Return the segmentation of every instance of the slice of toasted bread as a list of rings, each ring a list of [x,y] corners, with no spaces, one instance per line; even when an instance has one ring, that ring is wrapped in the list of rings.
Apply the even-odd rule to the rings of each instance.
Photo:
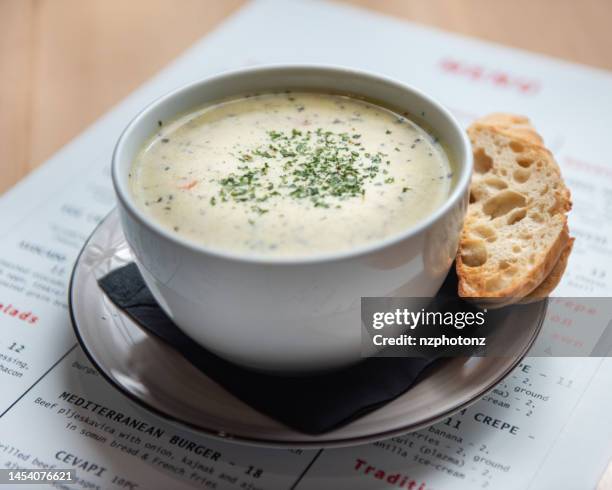
[[[494,114],[475,121],[468,130],[474,152],[474,171],[470,191],[470,202],[462,232],[456,266],[459,279],[458,293],[461,297],[481,298],[489,306],[499,306],[515,302],[526,296],[539,286],[551,272],[570,242],[566,214],[571,208],[570,194],[563,182],[559,168],[550,152],[543,145],[542,139],[525,117],[505,114]]]

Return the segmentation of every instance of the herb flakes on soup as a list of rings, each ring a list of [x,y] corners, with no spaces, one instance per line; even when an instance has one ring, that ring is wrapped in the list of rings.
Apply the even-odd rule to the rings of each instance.
[[[139,207],[166,228],[192,241],[214,249],[254,255],[301,257],[344,251],[374,243],[405,231],[435,211],[447,198],[451,189],[452,169],[445,151],[436,138],[405,116],[366,101],[345,96],[319,93],[285,92],[260,94],[227,100],[201,108],[159,125],[158,131],[141,150],[134,162],[130,178],[131,191]]]

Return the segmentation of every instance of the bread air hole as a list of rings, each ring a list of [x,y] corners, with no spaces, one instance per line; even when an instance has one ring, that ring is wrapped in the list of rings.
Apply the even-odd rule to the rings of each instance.
[[[490,177],[484,180],[484,181],[487,186],[500,190],[506,189],[508,187],[507,183],[503,180],[495,177]]]
[[[514,171],[513,176],[514,180],[519,183],[523,183],[527,181],[532,173],[528,170],[523,169],[519,169]]]
[[[486,201],[483,206],[483,211],[493,219],[505,215],[516,208],[525,207],[526,203],[526,199],[525,196],[515,191],[506,189],[500,192]]]
[[[525,157],[523,158],[518,158],[517,161],[518,165],[524,168],[528,168],[529,167],[533,164],[533,160],[530,158]]]
[[[511,264],[507,261],[505,260],[501,260],[498,266],[500,270],[504,270],[509,268]]]
[[[483,265],[487,260],[487,253],[485,243],[481,240],[467,240],[462,244],[461,251],[461,257],[463,264],[469,267],[478,267]]]
[[[550,216],[552,216],[561,212],[564,210],[564,204],[560,197],[561,196],[555,195],[554,201],[552,205],[549,207],[548,212]]]
[[[510,149],[516,153],[520,153],[524,151],[524,146],[520,143],[515,141],[511,141],[509,145]]]
[[[514,245],[512,248],[512,250],[513,252],[518,254],[519,253],[520,253],[522,249],[521,248],[519,245]]]
[[[513,225],[525,218],[527,212],[525,208],[521,208],[523,209],[518,209],[509,214],[509,215],[507,219],[507,224],[509,225]]]
[[[488,156],[483,148],[478,148],[474,155],[474,168],[475,172],[480,173],[487,173],[492,167],[493,163],[492,158]]]
[[[490,242],[494,242],[497,238],[497,235],[494,229],[489,226],[485,225],[480,225],[476,227],[475,226],[474,231],[476,234]]]

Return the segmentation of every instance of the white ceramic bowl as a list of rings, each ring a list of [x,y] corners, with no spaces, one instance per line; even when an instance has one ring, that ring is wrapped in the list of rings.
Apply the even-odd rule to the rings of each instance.
[[[454,259],[468,198],[468,189],[472,168],[472,156],[469,140],[455,119],[445,108],[425,94],[403,83],[352,69],[320,66],[285,65],[251,68],[222,74],[180,88],[150,104],[129,124],[119,139],[113,156],[112,173],[123,230],[144,279],[162,308],[186,334],[218,355],[242,365],[283,374],[331,369],[354,363],[361,358],[360,298],[364,296],[432,296],[438,291]],[[419,224],[383,241],[346,252],[297,259],[253,257],[209,248],[185,239],[164,228],[136,207],[128,186],[128,174],[137,152],[155,130],[159,120],[166,121],[193,108],[233,95],[286,89],[323,90],[364,96],[385,106],[414,115],[416,122],[426,123],[446,146],[455,167],[456,176],[451,194],[445,204]]]

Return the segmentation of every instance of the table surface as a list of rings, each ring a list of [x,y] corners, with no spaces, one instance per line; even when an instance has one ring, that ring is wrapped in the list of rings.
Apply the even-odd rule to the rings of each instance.
[[[9,188],[157,71],[243,4],[243,0],[90,0],[0,0],[0,163],[0,193]],[[484,39],[607,69],[612,69],[612,31],[608,27],[612,16],[612,2],[605,0],[514,0],[510,2],[503,0],[349,0],[345,2],[398,17]],[[602,478],[597,490],[612,489],[612,464]],[[159,32],[165,32],[160,43]]]
[[[244,0],[87,0],[0,0],[0,163],[0,194],[51,155],[172,59],[242,5]],[[355,0],[346,2],[414,21],[595,66],[612,69],[612,32],[608,24],[612,16],[612,2],[608,0],[453,0]],[[160,42],[159,32],[165,33]]]

